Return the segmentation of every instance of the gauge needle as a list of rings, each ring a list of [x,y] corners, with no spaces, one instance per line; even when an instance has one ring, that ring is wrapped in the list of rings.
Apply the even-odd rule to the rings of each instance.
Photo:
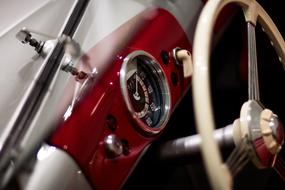
[[[134,96],[135,99],[137,100],[141,99],[140,98],[138,91],[138,80],[137,71],[136,74],[135,78],[136,82],[135,81],[136,87],[135,85],[136,90]]]
[[[138,95],[138,77],[136,72],[136,90],[135,93],[137,97]]]

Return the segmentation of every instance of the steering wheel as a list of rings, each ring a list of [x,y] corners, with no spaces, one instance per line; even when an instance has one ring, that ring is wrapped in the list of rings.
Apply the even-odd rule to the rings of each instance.
[[[271,41],[278,55],[280,61],[285,69],[285,43],[280,33],[272,20],[262,7],[254,0],[209,0],[203,9],[196,28],[193,49],[193,61],[194,65],[193,84],[193,97],[195,117],[198,132],[201,134],[202,142],[201,146],[203,158],[212,187],[216,190],[227,190],[232,188],[232,180],[238,169],[242,168],[248,160],[252,160],[255,165],[259,168],[274,167],[281,177],[285,177],[285,163],[279,155],[279,152],[282,147],[284,139],[284,132],[283,127],[277,116],[270,110],[264,108],[259,99],[259,92],[257,66],[255,36],[255,27],[258,22],[260,24]],[[214,139],[213,134],[215,127],[213,116],[212,105],[210,93],[210,68],[209,64],[210,60],[210,47],[212,38],[212,34],[215,22],[219,14],[224,7],[232,3],[236,4],[243,9],[245,19],[247,23],[248,39],[248,86],[249,100],[242,105],[240,117],[234,123],[234,139],[236,147],[230,156],[227,162],[223,164],[217,143]]]

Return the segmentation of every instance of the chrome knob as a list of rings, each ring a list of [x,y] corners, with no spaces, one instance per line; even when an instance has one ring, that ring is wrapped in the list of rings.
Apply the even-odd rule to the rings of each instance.
[[[248,147],[247,149],[252,160],[255,165],[259,168],[268,168],[273,166],[277,156],[281,149],[284,142],[284,130],[283,126],[281,122],[275,114],[270,110],[265,108],[258,102],[254,100],[249,100],[242,106],[240,119],[239,120],[241,125],[237,127],[241,131],[238,131],[236,137],[241,139],[245,138]]]
[[[106,136],[104,140],[104,146],[106,153],[107,157],[110,158],[115,158],[119,156],[123,153],[123,145],[120,139],[114,134],[109,134],[111,135]]]

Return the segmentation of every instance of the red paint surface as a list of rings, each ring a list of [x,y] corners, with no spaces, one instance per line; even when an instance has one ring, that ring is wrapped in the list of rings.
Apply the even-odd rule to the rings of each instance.
[[[224,32],[223,31],[223,29],[229,24],[232,19],[237,13],[240,8],[241,10],[241,7],[239,7],[235,4],[233,3],[231,3],[227,5],[222,9],[217,18],[216,21],[214,28],[214,33]]]
[[[274,155],[271,154],[266,146],[262,137],[257,139],[256,139],[253,144],[256,151],[255,151],[257,156],[259,159],[259,163],[261,168],[267,168],[271,166],[274,161]]]
[[[124,57],[133,51],[138,50],[143,50],[155,57],[162,67],[169,84],[171,95],[171,113],[189,86],[190,86],[191,79],[184,80],[182,67],[175,65],[172,57],[167,65],[163,64],[160,55],[161,51],[165,50],[171,55],[173,49],[178,47],[193,51],[183,30],[173,16],[164,10],[160,9],[156,10],[152,9],[142,13],[123,25],[118,29],[104,39],[87,53],[82,60],[82,65],[87,65],[91,71],[95,66],[99,72],[93,85],[85,95],[74,108],[71,115],[67,120],[62,122],[52,137],[50,143],[67,151],[75,160],[80,166],[94,187],[99,190],[105,189],[107,190],[118,189],[123,183],[135,165],[146,146],[160,136],[145,136],[137,130],[136,125],[127,109],[121,93],[119,78],[119,73]],[[120,156],[115,159],[107,159],[103,145],[103,141],[106,136],[113,133],[121,139],[127,140],[130,148],[129,154]],[[111,113],[117,120],[118,125],[116,131],[111,131],[107,126],[106,118]],[[171,72],[178,74],[178,83],[175,87],[171,82]],[[103,53],[101,52],[108,52],[108,57]]]

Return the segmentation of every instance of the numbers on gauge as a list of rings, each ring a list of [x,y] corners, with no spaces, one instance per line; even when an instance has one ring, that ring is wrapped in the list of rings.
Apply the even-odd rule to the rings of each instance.
[[[132,61],[132,64],[129,65],[127,75],[127,87],[130,101],[134,111],[134,115],[138,118],[142,120],[147,126],[152,127],[157,123],[158,123],[162,112],[159,105],[163,102],[162,97],[161,90],[158,84],[157,77],[156,79],[152,69],[148,68],[147,63],[142,60],[137,58]]]

